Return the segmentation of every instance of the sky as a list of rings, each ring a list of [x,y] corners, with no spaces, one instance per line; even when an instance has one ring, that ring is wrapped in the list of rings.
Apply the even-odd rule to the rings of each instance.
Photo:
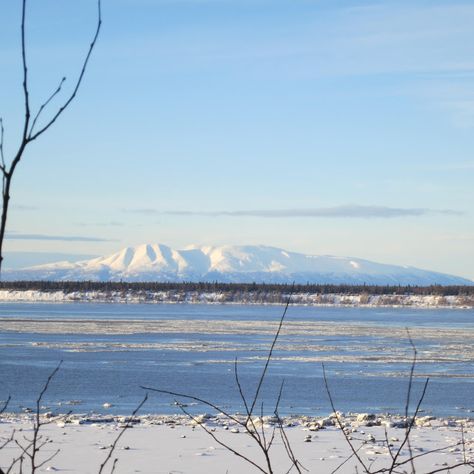
[[[384,263],[416,266],[474,279],[474,28],[473,1],[243,0],[103,0],[103,28],[77,99],[53,127],[29,147],[14,177],[7,232],[5,267],[12,267],[65,258],[73,260],[112,253],[126,246],[157,241],[179,249],[191,244],[264,244],[306,253],[360,257]],[[63,92],[44,110],[44,119],[53,114],[75,82],[95,28],[96,1],[27,0],[27,51],[32,105],[36,110],[66,76]],[[0,116],[4,119],[6,159],[10,159],[18,147],[24,111],[21,83],[20,2],[3,2],[0,8]]]

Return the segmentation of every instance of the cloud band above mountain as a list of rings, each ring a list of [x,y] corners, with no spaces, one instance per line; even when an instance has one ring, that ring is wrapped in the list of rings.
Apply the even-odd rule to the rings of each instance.
[[[114,239],[107,239],[98,237],[80,236],[66,236],[58,235],[38,234],[20,233],[12,232],[6,235],[7,240],[39,240],[45,241],[86,242],[102,242],[117,241]]]
[[[340,206],[299,209],[272,209],[224,211],[191,211],[189,210],[163,211],[152,209],[133,209],[126,212],[148,215],[202,216],[215,217],[250,217],[273,218],[294,218],[298,217],[313,218],[388,218],[413,217],[431,215],[463,215],[459,211],[448,209],[408,208],[397,208],[382,206],[344,205]]]

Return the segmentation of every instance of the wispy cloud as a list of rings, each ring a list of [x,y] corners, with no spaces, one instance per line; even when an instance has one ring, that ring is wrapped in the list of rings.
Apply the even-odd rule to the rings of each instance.
[[[382,206],[344,205],[340,206],[300,209],[272,209],[223,211],[198,211],[186,210],[164,211],[144,208],[127,210],[127,212],[146,215],[200,216],[215,217],[250,217],[273,218],[295,218],[299,217],[308,218],[388,218],[413,217],[431,215],[462,215],[463,213],[455,210],[449,209],[409,208],[397,208]]]
[[[315,10],[305,15],[305,21],[294,21],[294,15],[284,16],[285,21],[276,29],[263,30],[267,33],[262,39],[260,29],[254,32],[250,28],[245,38],[236,35],[235,23],[212,25],[205,23],[193,27],[188,33],[199,40],[189,41],[189,36],[183,36],[181,40],[176,39],[174,33],[164,32],[151,43],[149,35],[140,40],[141,54],[158,54],[162,58],[186,58],[187,67],[198,61],[213,64],[217,61],[222,62],[274,60],[294,61],[286,74],[303,74],[313,76],[355,76],[366,75],[428,73],[432,74],[470,71],[474,70],[474,62],[470,60],[470,44],[472,40],[472,20],[474,16],[474,6],[470,4],[461,5],[454,3],[439,5],[422,4],[415,2],[386,2],[380,5],[371,2],[362,5]],[[137,55],[137,44],[124,43],[121,47],[129,54]],[[204,0],[185,0],[194,3],[205,3]],[[254,0],[246,3],[253,5],[258,2]],[[280,19],[286,10],[282,9]]]
[[[39,209],[37,206],[25,205],[15,204],[11,206],[11,208],[17,211],[35,211]]]
[[[107,239],[98,237],[82,236],[65,236],[59,235],[37,234],[21,233],[11,232],[5,236],[7,240],[22,240],[53,241],[76,242],[103,242],[116,241],[116,239]]]
[[[440,235],[435,239],[442,241],[463,242],[468,242],[466,243],[474,242],[474,234],[454,234],[450,233],[452,234],[444,234]]]
[[[78,222],[77,225],[83,227],[120,227],[126,225],[122,222],[116,221],[109,221],[107,222],[93,222],[95,223],[87,222]]]

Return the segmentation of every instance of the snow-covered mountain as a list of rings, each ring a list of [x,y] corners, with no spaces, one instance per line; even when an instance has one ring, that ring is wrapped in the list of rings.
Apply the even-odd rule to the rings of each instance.
[[[280,282],[347,284],[428,285],[432,284],[451,285],[472,285],[474,282],[460,277],[418,269],[411,267],[381,264],[357,258],[326,256],[306,255],[268,246],[192,246],[179,251],[162,244],[145,244],[135,247],[127,247],[112,255],[73,263],[67,261],[31,267],[15,271],[5,271],[2,276],[9,280],[35,280],[156,281],[201,281],[282,283]]]

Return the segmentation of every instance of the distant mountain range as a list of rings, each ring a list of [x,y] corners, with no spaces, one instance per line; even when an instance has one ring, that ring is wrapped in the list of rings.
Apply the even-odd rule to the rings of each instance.
[[[35,280],[152,281],[211,281],[245,283],[249,282],[282,283],[286,282],[332,284],[412,285],[474,285],[474,281],[451,275],[429,271],[407,266],[398,266],[377,263],[357,258],[309,255],[287,251],[279,248],[264,246],[191,246],[182,250],[176,250],[162,244],[144,244],[136,247],[127,247],[112,255],[75,262],[65,261],[3,272],[3,278],[9,280]]]

